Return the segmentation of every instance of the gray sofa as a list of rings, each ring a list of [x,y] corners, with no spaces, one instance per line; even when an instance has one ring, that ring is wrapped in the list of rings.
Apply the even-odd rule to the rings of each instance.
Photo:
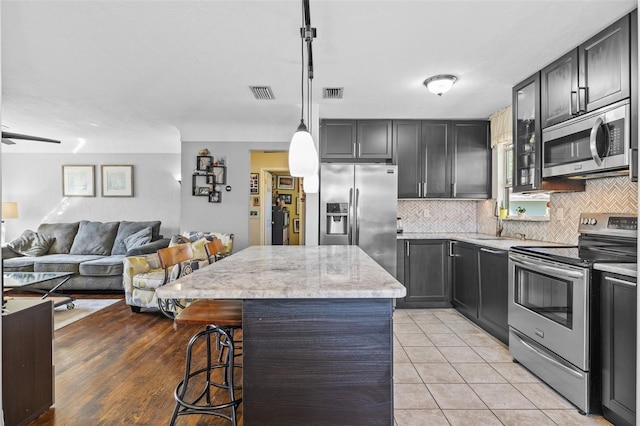
[[[123,291],[123,262],[125,257],[153,253],[157,250],[168,246],[170,240],[159,235],[161,221],[117,222],[103,222],[82,221],[71,223],[42,223],[35,232],[27,230],[18,238],[2,247],[3,272],[23,271],[38,272],[73,272],[73,276],[63,286],[60,290],[94,290]],[[50,288],[52,284],[44,283],[37,288]]]

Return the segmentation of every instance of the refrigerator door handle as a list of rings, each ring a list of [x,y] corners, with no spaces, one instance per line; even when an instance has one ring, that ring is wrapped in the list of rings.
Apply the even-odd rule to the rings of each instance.
[[[359,200],[359,192],[360,194],[359,188],[356,188],[355,193],[355,245],[359,245],[359,232],[360,220],[359,222],[360,217]]]
[[[348,232],[348,244],[351,245],[353,244],[352,235],[353,237],[353,222],[352,218],[354,217],[353,206],[353,189],[349,189],[349,199],[348,214],[347,218],[348,224],[347,222]]]

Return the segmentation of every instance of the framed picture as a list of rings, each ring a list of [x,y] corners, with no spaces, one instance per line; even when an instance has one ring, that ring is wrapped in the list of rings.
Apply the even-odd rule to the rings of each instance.
[[[277,176],[277,189],[292,190],[294,190],[295,186],[295,178],[290,176]]]
[[[102,183],[102,197],[133,197],[133,165],[101,165]]]
[[[279,194],[280,199],[284,201],[285,204],[289,204],[289,206],[292,202],[292,195],[290,194]]]
[[[210,171],[208,172],[212,173],[212,175],[214,179],[214,183],[225,184],[226,184],[226,167],[222,166],[211,166]]]
[[[250,218],[253,219],[258,219],[259,217],[259,210],[255,210],[254,209],[250,210]]]
[[[194,190],[194,194],[192,195],[199,196],[209,196],[211,189],[209,186],[205,186],[203,187],[195,187]]]
[[[301,199],[300,197],[296,197],[296,214],[299,215],[301,214],[302,207],[301,206]]]
[[[213,162],[213,157],[211,156],[197,156],[197,162],[196,169],[199,171],[207,171],[211,166]]]
[[[259,173],[251,173],[250,176],[250,194],[259,194]]]
[[[293,219],[293,232],[295,233],[299,233],[300,231],[300,219]]]
[[[74,196],[81,197],[95,197],[95,171],[93,165],[62,165],[63,195],[65,197],[70,197]]]
[[[209,200],[207,200],[211,203],[220,203],[221,201],[221,193],[216,191],[212,191],[208,193]]]
[[[252,207],[259,207],[260,205],[260,198],[257,196],[252,196],[251,198],[252,202],[251,203]]]

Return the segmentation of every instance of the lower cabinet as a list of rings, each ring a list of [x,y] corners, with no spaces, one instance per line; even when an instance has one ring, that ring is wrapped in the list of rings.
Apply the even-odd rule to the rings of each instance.
[[[605,418],[616,425],[636,425],[636,320],[637,316],[636,295],[636,279],[603,273],[600,286],[601,312],[601,345],[602,367],[602,398],[603,414]]]
[[[478,319],[483,327],[489,331],[496,337],[505,343],[508,343],[508,252],[503,250],[498,250],[482,247],[481,246],[478,253],[479,265],[479,292]]]
[[[508,344],[508,252],[501,250],[497,250],[461,242],[451,242],[453,303],[457,310],[491,334],[503,342]]]
[[[407,290],[405,298],[396,300],[396,306],[400,308],[422,308],[451,307],[448,275],[449,265],[447,250],[448,250],[448,240],[398,240],[398,280],[404,284]]]
[[[477,259],[478,246],[462,242],[451,241],[450,254],[452,257],[452,276],[453,298],[453,304],[459,311],[472,319],[477,319],[478,307],[478,257]]]

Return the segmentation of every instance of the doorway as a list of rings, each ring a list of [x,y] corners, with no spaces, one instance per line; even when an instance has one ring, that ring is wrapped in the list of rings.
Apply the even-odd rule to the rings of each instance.
[[[270,245],[275,244],[304,245],[305,195],[302,189],[301,179],[289,176],[287,151],[263,151],[251,150],[251,180],[249,200],[249,245]]]

